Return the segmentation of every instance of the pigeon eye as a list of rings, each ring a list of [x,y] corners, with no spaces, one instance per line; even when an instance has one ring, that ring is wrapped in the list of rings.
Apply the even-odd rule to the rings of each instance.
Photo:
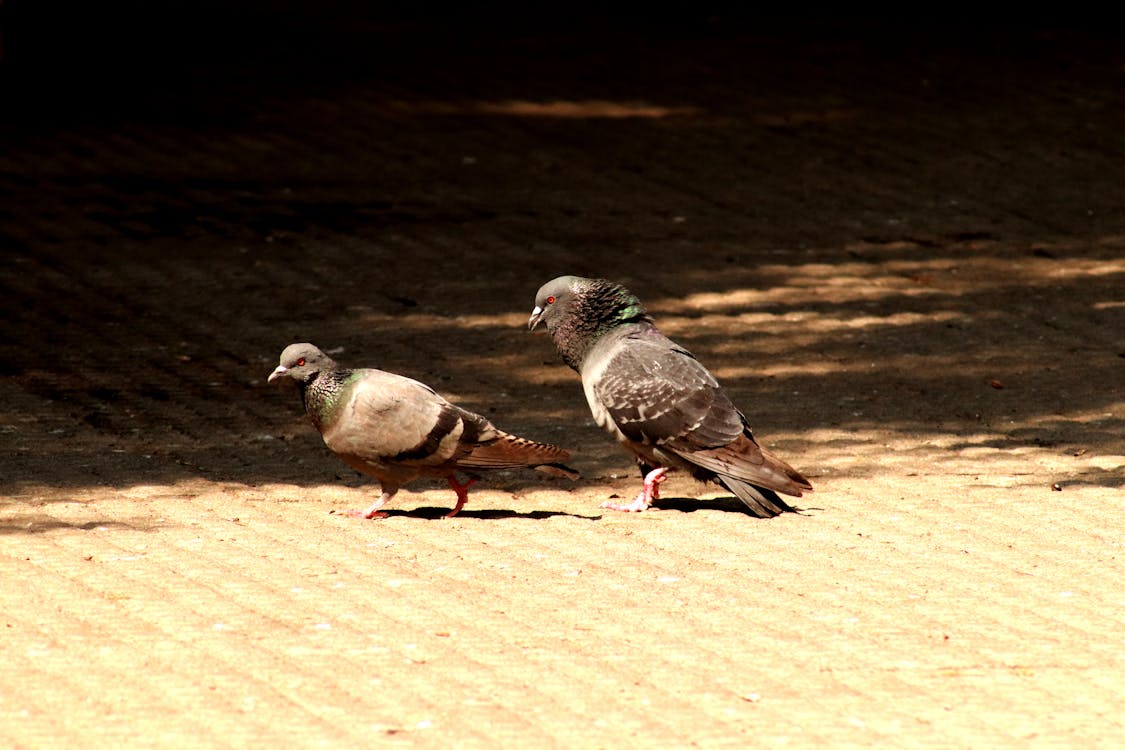
[[[306,360],[303,356],[297,360],[296,365],[299,367],[303,366],[306,364]]]
[[[547,305],[548,304],[554,304],[556,300],[556,296],[548,296],[546,300]]]

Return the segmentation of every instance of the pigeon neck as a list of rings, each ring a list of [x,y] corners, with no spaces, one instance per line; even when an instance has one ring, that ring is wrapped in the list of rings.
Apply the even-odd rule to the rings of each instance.
[[[574,369],[579,370],[588,352],[605,335],[624,326],[652,324],[652,320],[639,300],[621,287],[611,286],[595,290],[582,300],[576,314],[570,316],[566,322],[555,331],[555,339],[564,362]]]
[[[302,398],[305,409],[317,428],[321,429],[332,421],[331,417],[340,397],[342,387],[352,374],[350,370],[334,369],[318,373],[316,377],[309,381],[304,381],[300,383]]]

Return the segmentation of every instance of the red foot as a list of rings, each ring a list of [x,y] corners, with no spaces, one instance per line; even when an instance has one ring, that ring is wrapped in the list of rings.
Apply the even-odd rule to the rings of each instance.
[[[390,516],[388,513],[370,509],[365,510],[357,509],[348,509],[342,514],[352,518],[377,519],[384,519]]]
[[[467,502],[468,496],[468,490],[472,485],[476,483],[477,479],[471,478],[464,484],[459,484],[454,476],[450,476],[448,479],[450,486],[457,494],[457,502],[455,506],[444,518],[451,518],[457,515]]]
[[[379,510],[387,501],[386,496],[382,496],[377,500],[366,510],[350,509],[345,511],[344,515],[355,518],[376,519],[388,518],[388,514]]]
[[[667,468],[661,467],[648,472],[644,480],[643,489],[631,503],[625,504],[617,504],[608,502],[602,503],[601,507],[603,508],[626,512],[640,512],[646,510],[651,506],[652,500],[659,498],[659,485],[666,480]]]

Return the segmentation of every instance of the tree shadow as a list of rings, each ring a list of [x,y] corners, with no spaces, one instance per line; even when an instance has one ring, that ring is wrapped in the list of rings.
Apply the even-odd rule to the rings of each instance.
[[[1120,468],[1114,470],[1095,468],[1086,469],[1075,472],[1063,477],[1059,484],[1064,487],[1074,484],[1088,484],[1101,487],[1121,489],[1125,487],[1125,471]]]
[[[87,531],[105,529],[143,531],[153,531],[156,527],[149,523],[135,523],[117,520],[103,520],[74,523],[61,520],[45,514],[17,514],[0,518],[0,535],[35,534],[43,534],[58,531],[70,531],[74,530]]]
[[[133,486],[199,477],[220,482],[318,484],[351,479],[307,423],[295,393],[263,383],[285,343],[311,339],[351,366],[379,366],[417,378],[509,431],[572,448],[579,467],[627,467],[591,422],[576,375],[559,362],[549,339],[528,337],[524,325],[537,286],[561,272],[605,276],[628,283],[671,334],[717,374],[764,442],[783,432],[796,467],[803,448],[846,457],[860,433],[899,436],[913,447],[953,435],[945,450],[1027,447],[1120,454],[1125,425],[1117,383],[1125,350],[1121,266],[1125,221],[1117,197],[1125,159],[1103,145],[1125,122],[1112,62],[1119,48],[1099,35],[948,35],[911,26],[898,35],[838,18],[764,26],[748,15],[727,23],[618,19],[603,27],[412,18],[401,24],[355,23],[345,4],[326,14],[294,4],[264,21],[279,34],[260,33],[258,14],[210,5],[190,21],[222,35],[212,55],[185,55],[123,27],[121,48],[75,21],[60,38],[55,18],[6,16],[4,78],[24,104],[49,91],[52,107],[13,106],[0,128],[0,374],[9,396],[0,418],[0,456],[6,489]],[[136,66],[128,43],[159,52],[146,73],[174,76],[155,88],[136,75],[104,76]],[[875,452],[855,458],[848,470],[858,477],[887,470]],[[69,97],[49,85],[86,58]],[[92,25],[113,25],[114,10],[96,7]],[[1108,471],[1087,473],[1101,486],[1117,486]]]

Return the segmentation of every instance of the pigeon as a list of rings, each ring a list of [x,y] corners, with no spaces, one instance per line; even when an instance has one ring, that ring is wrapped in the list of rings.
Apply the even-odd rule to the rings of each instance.
[[[484,417],[454,405],[426,385],[406,377],[376,369],[345,369],[311,343],[296,343],[283,349],[278,367],[267,377],[270,383],[287,377],[298,382],[305,410],[329,449],[350,467],[379,481],[382,495],[365,511],[348,511],[349,515],[377,518],[387,517],[380,509],[392,499],[402,485],[419,477],[446,478],[457,496],[456,506],[445,517],[454,517],[466,503],[469,489],[483,470],[527,467],[576,480],[579,474],[561,463],[569,458],[569,452],[559,447],[522,438],[497,429]],[[457,472],[469,478],[463,483],[457,480]]]
[[[563,361],[580,374],[585,395],[596,423],[611,433],[638,460],[645,483],[634,501],[626,504],[604,503],[603,507],[623,511],[642,511],[649,508],[669,470],[682,470],[703,481],[716,481],[740,499],[754,516],[766,518],[797,510],[779,497],[778,493],[799,497],[813,488],[806,478],[757,442],[742,412],[735,407],[710,372],[685,348],[663,335],[638,298],[625,287],[607,280],[562,275],[539,288],[527,327],[533,332],[542,324],[551,336]]]

